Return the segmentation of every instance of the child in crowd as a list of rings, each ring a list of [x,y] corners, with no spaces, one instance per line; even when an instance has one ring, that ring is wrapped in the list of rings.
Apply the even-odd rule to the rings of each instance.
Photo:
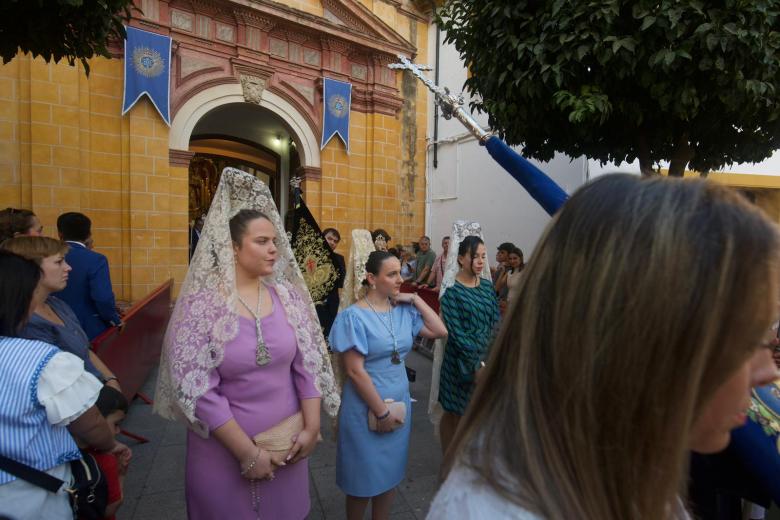
[[[123,483],[127,470],[128,460],[118,458],[110,453],[102,453],[87,447],[88,452],[95,458],[107,482],[108,490],[107,505],[104,518],[114,520],[116,512],[123,502]],[[101,391],[95,406],[105,418],[115,435],[119,433],[119,424],[125,417],[128,410],[128,401],[121,392],[112,387],[104,386]]]

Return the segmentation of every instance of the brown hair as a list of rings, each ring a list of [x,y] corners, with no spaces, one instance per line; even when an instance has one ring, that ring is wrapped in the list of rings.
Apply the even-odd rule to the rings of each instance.
[[[58,254],[65,255],[69,249],[68,243],[49,237],[29,236],[18,236],[4,241],[0,244],[0,248],[7,250],[34,261],[40,265],[45,258]]]
[[[574,518],[608,520],[667,518],[677,495],[684,495],[690,427],[713,392],[759,345],[775,314],[778,300],[777,265],[780,244],[777,227],[738,193],[704,180],[646,179],[628,175],[606,175],[580,189],[553,218],[526,269],[471,403],[452,444],[444,468],[445,475],[457,460],[474,469],[498,494],[545,518]]]
[[[24,209],[9,208],[0,211],[0,243],[19,234],[26,234],[32,226],[35,215],[32,211]]]
[[[229,228],[232,242],[240,247],[243,238],[246,233],[249,222],[259,218],[270,220],[265,214],[258,210],[252,209],[242,209],[233,216],[229,221]]]

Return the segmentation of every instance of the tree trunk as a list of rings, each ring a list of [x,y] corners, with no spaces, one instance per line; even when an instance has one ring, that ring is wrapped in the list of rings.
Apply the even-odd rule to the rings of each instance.
[[[638,148],[638,158],[640,166],[640,169],[642,176],[653,176],[658,173],[653,166],[653,162],[650,156],[649,145],[648,147],[646,136],[642,130],[639,135]]]
[[[678,139],[675,148],[673,156],[671,159],[668,176],[673,177],[683,177],[687,166],[690,160],[693,156],[693,151],[690,146],[689,141],[689,136],[687,132],[683,132]]]

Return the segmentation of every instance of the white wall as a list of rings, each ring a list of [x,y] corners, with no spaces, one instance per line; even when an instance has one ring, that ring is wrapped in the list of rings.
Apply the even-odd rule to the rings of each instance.
[[[498,244],[507,241],[512,242],[523,250],[528,258],[550,217],[507,172],[492,159],[485,148],[466,132],[465,127],[455,119],[447,121],[440,116],[438,138],[438,168],[433,169],[433,94],[429,101],[427,184],[428,188],[428,215],[426,227],[427,234],[431,236],[433,247],[438,250],[442,236],[450,234],[453,221],[461,219],[478,221],[482,225],[491,263]],[[570,194],[583,183],[585,178],[585,160],[580,158],[572,160],[561,153],[548,163],[535,163]],[[439,85],[448,87],[453,93],[460,93],[467,75],[467,71],[452,45],[441,45]],[[429,65],[434,66],[435,52],[435,26],[431,25],[429,37]],[[487,124],[487,114],[481,114],[474,117],[484,128]],[[435,73],[432,69],[426,73],[432,80]],[[420,83],[418,88],[426,88]]]

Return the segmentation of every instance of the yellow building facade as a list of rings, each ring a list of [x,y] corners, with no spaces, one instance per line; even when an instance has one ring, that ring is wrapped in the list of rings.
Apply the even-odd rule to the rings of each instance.
[[[287,209],[287,183],[292,176],[301,176],[304,198],[321,227],[335,227],[342,233],[341,253],[348,252],[351,228],[387,229],[396,245],[418,239],[425,227],[425,150],[427,94],[413,79],[387,67],[398,53],[425,64],[429,18],[415,2],[396,0],[301,0],[279,3],[261,0],[254,2],[147,0],[136,2],[145,15],[130,25],[172,37],[171,82],[171,126],[165,123],[145,96],[122,117],[123,63],[120,45],[114,48],[115,57],[91,59],[89,78],[81,65],[54,64],[22,54],[0,68],[0,207],[30,208],[41,218],[47,235],[56,236],[56,216],[67,211],[79,211],[91,217],[96,249],[108,257],[117,298],[136,301],[169,278],[181,283],[188,265],[189,225],[195,211],[205,211],[199,200],[192,201],[196,161],[241,161],[258,166],[257,175],[275,184],[281,210]],[[350,153],[336,137],[321,150],[321,79],[325,76],[353,83],[353,98],[350,125]]]

